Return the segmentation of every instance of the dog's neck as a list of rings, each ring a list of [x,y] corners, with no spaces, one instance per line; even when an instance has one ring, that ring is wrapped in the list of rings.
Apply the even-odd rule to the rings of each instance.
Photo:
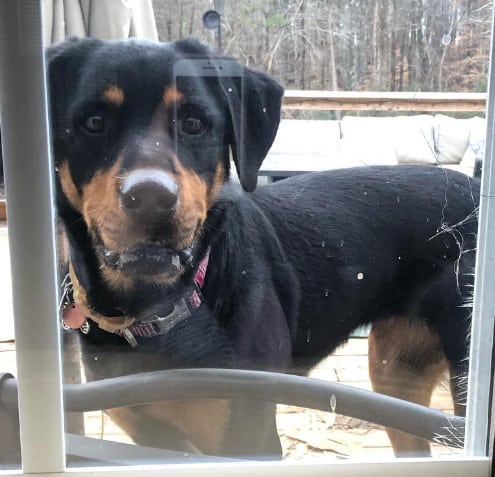
[[[204,285],[209,261],[209,248],[196,269],[190,286],[185,288],[184,292],[173,300],[169,300],[149,306],[137,316],[114,316],[108,317],[101,314],[87,305],[85,290],[80,284],[72,266],[69,267],[69,274],[64,281],[63,308],[63,316],[62,325],[64,329],[78,328],[86,335],[90,329],[88,318],[106,332],[121,334],[134,348],[138,343],[136,337],[149,338],[166,333],[200,307],[203,301],[201,291]],[[80,322],[72,317],[79,315],[85,318]]]

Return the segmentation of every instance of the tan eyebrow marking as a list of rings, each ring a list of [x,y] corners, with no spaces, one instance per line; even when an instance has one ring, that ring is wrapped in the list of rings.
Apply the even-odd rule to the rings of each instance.
[[[103,93],[103,96],[106,101],[113,104],[117,106],[119,106],[123,103],[124,99],[124,94],[123,90],[119,87],[115,85],[111,85],[106,88]]]
[[[180,102],[183,98],[184,95],[178,89],[173,86],[171,87],[167,87],[164,91],[162,98],[165,105],[169,107],[174,105],[176,103]]]

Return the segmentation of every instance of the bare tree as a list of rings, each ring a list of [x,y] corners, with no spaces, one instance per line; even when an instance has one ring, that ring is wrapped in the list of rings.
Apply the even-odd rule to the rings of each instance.
[[[302,89],[421,91],[484,91],[486,86],[492,4],[486,0],[243,0],[242,2],[226,1],[222,20],[223,48],[226,54],[236,57],[250,66],[268,71],[289,88]],[[214,7],[212,0],[153,0],[160,40],[169,41],[186,36],[193,36],[216,46],[215,34],[203,27],[201,19],[204,12]]]

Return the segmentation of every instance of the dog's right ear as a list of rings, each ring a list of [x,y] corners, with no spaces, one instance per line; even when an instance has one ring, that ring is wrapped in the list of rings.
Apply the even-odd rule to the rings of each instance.
[[[55,141],[64,137],[70,125],[66,116],[68,111],[68,106],[72,101],[80,80],[80,73],[91,53],[103,43],[99,40],[83,38],[85,39],[72,38],[55,46],[48,48],[46,52],[48,75],[48,82],[52,131],[52,136]]]
[[[280,122],[282,98],[284,91],[282,86],[269,76],[261,72],[244,67],[242,86],[235,94],[227,93],[232,125],[232,132],[229,139],[233,154],[233,159],[236,166],[241,184],[244,190],[251,192],[256,188],[258,171],[274,140]],[[232,90],[236,90],[235,85]]]

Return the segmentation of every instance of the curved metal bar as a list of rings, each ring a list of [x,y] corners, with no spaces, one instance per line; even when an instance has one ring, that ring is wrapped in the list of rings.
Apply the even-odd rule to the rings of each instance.
[[[463,447],[465,419],[406,401],[338,383],[280,373],[258,371],[215,369],[184,369],[151,372],[79,384],[64,384],[65,411],[82,412],[162,401],[207,398],[217,399],[228,398],[232,399],[244,397],[319,410],[349,416],[399,430],[430,441],[440,442],[453,447]],[[0,381],[0,401],[8,405],[17,405],[15,379],[3,377]]]
[[[17,382],[12,374],[8,373],[0,373],[0,406],[4,406],[9,409],[15,408],[19,407],[18,406]]]

